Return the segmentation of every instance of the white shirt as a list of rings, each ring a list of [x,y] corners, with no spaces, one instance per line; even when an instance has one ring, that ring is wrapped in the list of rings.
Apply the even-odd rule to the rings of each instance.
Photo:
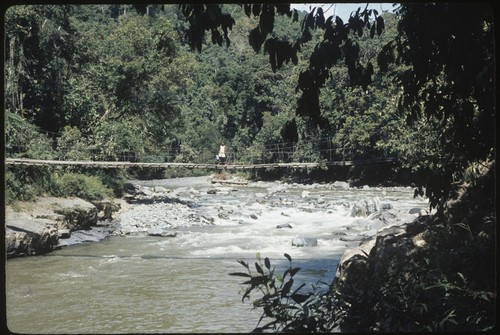
[[[223,145],[221,145],[219,151],[219,157],[225,157],[225,146]]]

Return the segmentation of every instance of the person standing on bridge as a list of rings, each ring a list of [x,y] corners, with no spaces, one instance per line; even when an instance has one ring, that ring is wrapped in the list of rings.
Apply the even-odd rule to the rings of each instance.
[[[225,164],[226,160],[226,150],[225,145],[223,142],[220,146],[218,155],[220,164]]]

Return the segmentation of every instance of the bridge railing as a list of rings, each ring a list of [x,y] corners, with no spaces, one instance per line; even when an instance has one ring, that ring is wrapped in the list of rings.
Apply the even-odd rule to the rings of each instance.
[[[227,163],[232,164],[254,164],[287,163],[295,162],[306,163],[352,160],[351,155],[343,154],[339,148],[332,147],[332,137],[325,137],[314,141],[285,142],[260,144],[246,149],[233,150],[229,145],[227,149]],[[217,145],[213,150],[195,150],[191,148],[187,149],[181,146],[166,148],[144,148],[139,152],[132,149],[121,150],[117,152],[106,152],[97,147],[87,148],[78,152],[69,147],[66,152],[56,147],[54,139],[54,149],[51,155],[52,159],[69,161],[74,160],[142,162],[160,163],[165,162],[189,162],[199,164],[215,164],[218,151]],[[31,152],[26,146],[10,143],[5,157],[22,157],[40,159],[42,157],[35,157],[36,153]]]

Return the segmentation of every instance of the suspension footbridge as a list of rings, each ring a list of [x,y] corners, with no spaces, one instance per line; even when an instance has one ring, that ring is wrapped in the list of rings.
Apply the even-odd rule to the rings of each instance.
[[[365,165],[369,164],[392,163],[396,159],[389,157],[365,159],[357,159],[343,149],[333,147],[331,137],[326,137],[300,143],[282,142],[268,143],[255,150],[230,151],[227,155],[226,164],[221,164],[215,161],[215,152],[211,150],[197,150],[177,146],[168,148],[150,147],[138,149],[129,148],[115,152],[108,152],[99,147],[91,147],[76,149],[71,146],[60,146],[56,144],[61,134],[51,133],[53,148],[50,159],[42,159],[30,152],[29,148],[21,143],[9,143],[5,155],[5,166],[47,166],[97,168],[111,169],[116,168],[159,168],[229,170],[284,169],[288,168],[297,169],[310,169],[319,167]]]
[[[328,166],[345,166],[360,165],[382,163],[390,163],[395,160],[392,158],[387,158],[360,160],[345,161],[305,162],[271,163],[249,164],[215,164],[167,162],[141,162],[119,161],[86,161],[48,160],[21,158],[5,158],[5,165],[38,166],[74,166],[100,168],[129,168],[133,167],[144,168],[175,168],[198,169],[223,170],[244,170],[265,169],[288,168],[302,169],[313,168]]]

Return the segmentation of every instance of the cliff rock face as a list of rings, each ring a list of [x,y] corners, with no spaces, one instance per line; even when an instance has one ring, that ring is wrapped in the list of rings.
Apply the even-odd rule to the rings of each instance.
[[[59,235],[66,235],[70,232],[77,230],[86,230],[96,225],[98,217],[98,211],[96,207],[90,203],[78,198],[62,199],[49,197],[39,198],[35,203],[23,203],[19,204],[20,210],[16,211],[9,207],[6,208],[6,216],[5,225],[6,233],[5,237],[6,241],[6,254],[8,258],[13,257],[39,254],[47,252],[53,249],[58,243]]]

